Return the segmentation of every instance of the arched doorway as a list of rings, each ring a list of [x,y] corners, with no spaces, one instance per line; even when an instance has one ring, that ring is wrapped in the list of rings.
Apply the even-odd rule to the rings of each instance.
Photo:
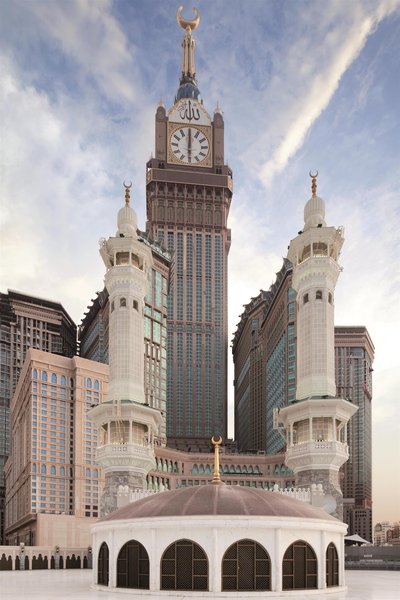
[[[326,586],[328,587],[339,586],[339,566],[337,549],[333,543],[330,543],[327,548],[326,553]]]
[[[257,591],[270,590],[270,580],[271,564],[269,554],[261,545],[254,541],[249,539],[243,539],[231,545],[226,551],[222,560],[222,591]]]
[[[118,555],[117,564],[117,587],[144,589],[149,589],[149,557],[147,552],[142,544],[134,540],[129,540],[121,549]]]
[[[317,589],[317,560],[315,552],[309,544],[302,540],[298,540],[288,547],[283,558],[283,590],[294,589]]]
[[[100,585],[108,586],[109,578],[109,551],[108,546],[104,541],[101,545],[98,558],[98,574],[97,583]]]
[[[161,560],[161,590],[184,590],[188,591],[203,590],[208,590],[208,561],[207,556],[203,549],[197,544],[187,539],[183,539],[177,541],[169,546],[165,551]]]

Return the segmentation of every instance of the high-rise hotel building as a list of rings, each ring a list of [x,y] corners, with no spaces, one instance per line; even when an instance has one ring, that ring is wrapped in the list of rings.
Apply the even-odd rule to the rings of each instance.
[[[155,155],[146,165],[147,228],[149,235],[174,253],[168,300],[167,397],[167,430],[168,444],[177,448],[194,450],[210,448],[210,437],[219,434],[226,439],[227,431],[227,263],[230,244],[230,233],[227,222],[232,195],[232,173],[224,158],[224,122],[221,110],[217,107],[212,118],[206,110],[197,85],[194,57],[195,41],[191,32],[198,24],[199,18],[189,21],[182,18],[179,13],[178,20],[185,32],[182,42],[182,69],[180,83],[173,105],[168,111],[161,101],[157,109],[155,119]]]
[[[74,356],[76,352],[76,326],[68,314],[60,303],[10,290],[6,293],[0,293],[0,544],[4,543],[5,476],[4,471],[4,466],[10,451],[10,402],[16,388],[28,348],[34,348],[60,355],[70,357]]]
[[[95,454],[97,446],[97,428],[87,415],[90,408],[99,403],[107,390],[108,366],[78,357],[68,358],[37,350],[30,349],[27,355],[11,405],[12,425],[12,448],[5,468],[6,476],[6,519],[5,534],[7,543],[13,545],[23,542],[30,545],[37,545],[53,543],[73,547],[90,546],[89,526],[99,515],[99,497],[103,483],[102,473],[95,463]]]

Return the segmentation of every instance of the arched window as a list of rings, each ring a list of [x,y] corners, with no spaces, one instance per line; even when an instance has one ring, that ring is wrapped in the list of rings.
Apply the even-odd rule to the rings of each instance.
[[[329,292],[328,295],[328,302],[331,304],[333,304],[333,300],[332,293]]]
[[[96,378],[94,381],[94,389],[98,391],[99,389],[99,382]]]
[[[63,375],[62,374],[60,379],[61,385],[65,386],[66,384],[66,377]]]
[[[88,388],[92,388],[92,382],[91,378],[86,378],[86,387]]]
[[[41,469],[40,470],[41,474],[46,474],[46,465],[41,465]]]
[[[32,473],[36,473],[36,464],[34,463],[32,463]]]
[[[91,477],[91,473],[90,468],[86,468],[86,477],[90,477],[89,478]]]
[[[337,550],[334,544],[330,543],[327,548],[326,553],[326,586],[328,587],[339,586],[339,570],[338,555]]]
[[[198,472],[198,468],[197,464],[194,464],[192,470],[192,474],[196,474],[197,476]]]
[[[126,307],[126,298],[121,298],[120,301],[120,307]]]
[[[255,591],[270,590],[271,561],[267,551],[259,544],[253,540],[245,539],[231,545],[226,551],[222,560],[222,591]]]
[[[138,310],[138,302],[137,300],[133,300],[133,309]]]
[[[53,466],[51,466],[51,469],[50,474],[52,475],[56,475],[56,468],[53,464]]]
[[[203,590],[208,590],[208,561],[207,556],[202,548],[197,544],[189,540],[183,539],[170,545],[165,551],[161,560],[161,590],[184,590],[188,591]]]
[[[98,572],[97,583],[100,585],[108,586],[109,578],[109,551],[108,546],[104,541],[101,545],[98,558]]]
[[[304,541],[298,540],[288,547],[283,558],[283,590],[294,589],[317,589],[317,561],[315,553],[311,546]]]
[[[149,557],[147,552],[142,544],[134,540],[129,540],[121,549],[118,555],[117,564],[117,587],[141,589],[149,589]]]
[[[98,471],[99,470],[95,469],[93,471],[93,478],[97,478],[98,476]]]
[[[316,293],[316,300],[322,300],[323,296],[322,295],[322,290],[317,290]]]
[[[65,467],[61,466],[63,467],[60,467],[60,476],[65,476]]]
[[[48,378],[47,377],[47,373],[46,371],[42,371],[42,376],[41,378],[43,382],[47,382]]]
[[[309,296],[307,292],[306,294],[304,294],[303,298],[303,302],[304,304],[309,302]]]
[[[38,379],[38,373],[37,369],[33,369],[32,375],[33,379]]]
[[[54,373],[52,373],[51,378],[51,383],[53,384],[57,384],[57,375]]]

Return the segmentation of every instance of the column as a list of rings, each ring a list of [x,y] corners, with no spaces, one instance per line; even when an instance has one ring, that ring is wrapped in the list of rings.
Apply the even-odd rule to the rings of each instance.
[[[336,419],[334,415],[332,418],[333,435],[332,438],[335,443],[337,441],[336,426]]]
[[[292,448],[293,444],[293,422],[291,422],[290,425],[290,445]]]
[[[160,565],[161,559],[160,549],[157,546],[157,539],[156,530],[153,528],[151,531],[151,547],[150,576],[149,587],[150,591],[159,591],[160,589],[161,581],[160,568],[155,565]]]
[[[320,539],[320,555],[321,559],[318,565],[318,589],[326,589],[326,532],[321,530]]]
[[[132,444],[132,428],[133,424],[131,418],[129,421],[129,444]]]
[[[115,532],[111,531],[108,537],[107,543],[109,548],[109,579],[108,588],[116,588],[116,569],[117,563],[115,554],[114,533]]]
[[[313,432],[312,421],[312,417],[309,417],[309,441],[312,441],[313,437]]]
[[[212,556],[210,556],[209,564],[213,566],[209,570],[209,578],[210,592],[219,593],[221,590],[221,559],[218,554],[218,532],[216,528],[213,528],[212,533]]]
[[[108,421],[107,424],[107,444],[110,445],[110,421]]]
[[[271,591],[280,592],[282,591],[282,560],[283,558],[281,550],[281,531],[277,528],[274,533],[274,546],[275,546],[273,555],[271,558]]]

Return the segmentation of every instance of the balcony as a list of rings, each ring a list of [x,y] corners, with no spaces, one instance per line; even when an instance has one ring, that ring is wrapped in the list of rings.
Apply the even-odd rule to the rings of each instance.
[[[338,468],[347,461],[349,455],[347,443],[329,440],[310,440],[306,442],[295,444],[287,449],[285,462],[289,468],[296,472],[316,467],[321,469]]]
[[[146,473],[151,469],[155,468],[155,464],[154,451],[152,446],[143,446],[131,443],[122,444],[112,443],[97,448],[96,455],[96,461],[100,464],[107,470],[116,470],[121,469],[146,471]]]

